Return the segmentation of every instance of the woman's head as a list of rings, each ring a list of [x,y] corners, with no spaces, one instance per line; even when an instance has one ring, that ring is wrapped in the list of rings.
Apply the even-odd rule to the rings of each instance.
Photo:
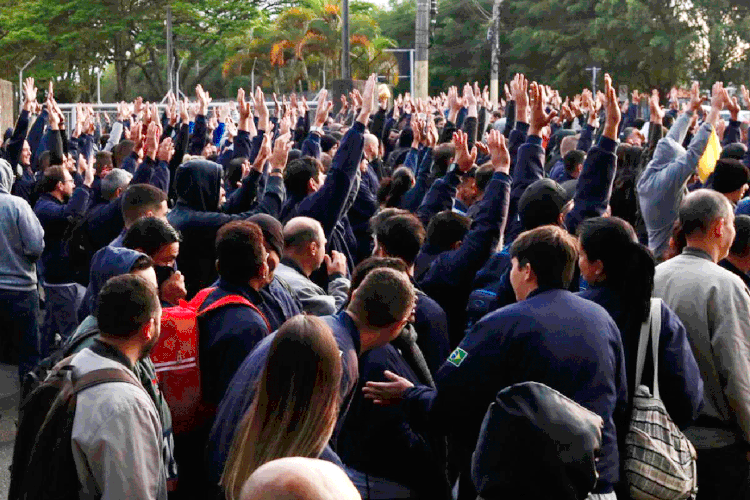
[[[314,316],[298,315],[285,322],[275,335],[265,366],[259,380],[253,402],[245,415],[235,436],[221,482],[228,500],[238,500],[244,482],[261,465],[275,459],[293,456],[316,458],[322,453],[333,431],[339,410],[339,395],[342,372],[340,351],[331,331],[324,321]]]
[[[377,193],[378,202],[383,207],[400,207],[403,195],[414,186],[415,182],[413,173],[406,167],[399,167],[394,171],[393,176],[383,179]]]
[[[643,320],[648,315],[650,299],[654,284],[655,262],[651,252],[637,241],[636,233],[629,223],[617,217],[598,217],[585,220],[579,227],[579,265],[582,277],[589,283],[604,285],[622,292],[623,300],[630,302],[635,309],[635,313],[642,316],[637,319]]]

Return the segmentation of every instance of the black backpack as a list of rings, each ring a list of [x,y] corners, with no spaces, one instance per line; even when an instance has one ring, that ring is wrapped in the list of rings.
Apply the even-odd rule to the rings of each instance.
[[[118,368],[99,369],[76,378],[70,363],[72,356],[63,360],[52,370],[47,378],[20,404],[17,434],[14,447],[8,500],[77,500],[81,489],[72,451],[72,431],[76,408],[77,394],[85,389],[108,382],[124,382],[142,387],[135,375]]]

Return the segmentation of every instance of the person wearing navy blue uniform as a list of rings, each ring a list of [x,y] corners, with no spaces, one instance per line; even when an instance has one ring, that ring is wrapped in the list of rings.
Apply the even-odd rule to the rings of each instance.
[[[382,257],[393,257],[402,259],[407,267],[407,272],[414,283],[414,262],[417,254],[425,239],[425,231],[419,219],[411,213],[396,209],[386,209],[373,218],[372,224],[375,238],[374,255]],[[423,355],[431,373],[435,374],[450,352],[448,333],[448,327],[446,314],[440,305],[417,288],[417,302],[414,325],[417,335],[416,342]]]
[[[432,423],[450,431],[460,472],[458,500],[477,498],[469,477],[469,463],[485,412],[499,390],[523,381],[535,381],[547,385],[601,416],[604,421],[602,451],[597,467],[600,476],[595,494],[610,494],[619,479],[619,456],[614,422],[626,410],[627,388],[622,344],[617,326],[604,308],[565,290],[573,276],[577,254],[574,239],[558,226],[544,226],[522,234],[511,247],[512,268],[511,280],[518,302],[487,315],[473,327],[441,368],[435,378],[436,390],[421,386],[413,386],[407,381],[391,374],[389,383],[368,383],[364,392],[378,404],[402,395],[411,412],[427,412]]]
[[[335,315],[322,317],[331,329],[341,352],[343,373],[341,391],[339,423],[334,431],[330,445],[320,458],[342,464],[335,452],[337,436],[358,382],[358,357],[369,350],[382,346],[397,337],[412,315],[415,300],[413,287],[404,273],[390,269],[375,269],[366,275],[357,289],[352,292],[352,300],[345,310]],[[216,485],[221,476],[235,432],[243,416],[253,401],[256,382],[265,363],[274,334],[264,339],[244,360],[234,376],[218,409],[208,442],[207,465],[208,480]],[[382,301],[383,296],[393,297],[391,301]]]

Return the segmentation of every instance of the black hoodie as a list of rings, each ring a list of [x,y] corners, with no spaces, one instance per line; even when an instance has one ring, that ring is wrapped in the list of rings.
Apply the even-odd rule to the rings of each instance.
[[[180,254],[177,260],[179,268],[185,277],[188,296],[192,296],[215,281],[217,277],[215,266],[215,240],[218,229],[226,223],[236,220],[241,220],[257,213],[266,213],[276,218],[286,195],[281,177],[269,177],[266,188],[260,203],[256,203],[257,184],[261,174],[254,170],[243,180],[242,187],[236,190],[222,207],[219,207],[223,168],[219,164],[206,160],[198,159],[186,162],[177,169],[175,177],[175,190],[178,198],[174,208],[167,217],[170,224],[182,233],[183,239]]]

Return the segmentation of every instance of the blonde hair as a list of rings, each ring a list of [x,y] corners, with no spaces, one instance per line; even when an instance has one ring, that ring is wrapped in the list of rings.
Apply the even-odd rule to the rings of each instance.
[[[234,437],[220,483],[228,500],[239,500],[243,485],[255,470],[264,464],[275,459],[294,456],[316,458],[322,453],[334,429],[339,409],[340,389],[342,370],[340,351],[330,328],[319,317],[299,315],[287,321],[277,332],[270,349],[266,364],[260,377],[253,402],[244,416]]]

